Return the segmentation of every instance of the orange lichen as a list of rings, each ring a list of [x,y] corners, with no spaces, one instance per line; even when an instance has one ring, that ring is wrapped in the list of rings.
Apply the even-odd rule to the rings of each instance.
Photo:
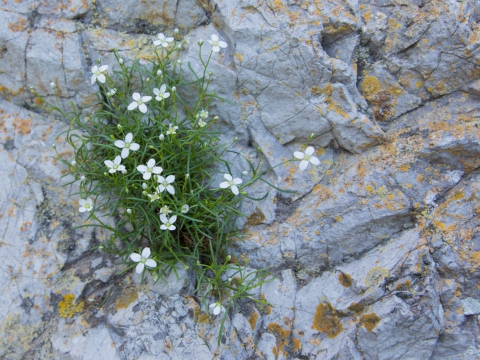
[[[348,274],[340,273],[338,277],[340,284],[345,287],[350,287],[352,284],[352,280],[350,275]]]
[[[376,77],[372,76],[365,76],[362,83],[361,88],[362,92],[366,98],[370,97],[374,95],[379,91],[381,87],[380,83]]]
[[[375,313],[370,313],[372,314],[366,314],[361,317],[360,322],[361,326],[362,326],[370,332],[376,327],[381,320]]]
[[[254,330],[258,319],[258,313],[255,311],[253,311],[253,312],[249,318],[248,321],[252,329],[253,330]]]
[[[138,298],[138,290],[132,287],[129,287],[125,289],[124,290],[121,297],[117,300],[115,308],[116,312],[120,309],[125,309],[133,302]]]
[[[364,310],[364,306],[358,303],[353,303],[346,309],[352,312],[357,313],[362,312]]]
[[[287,329],[283,329],[282,326],[277,323],[272,323],[267,326],[267,331],[275,336],[276,340],[276,346],[272,350],[272,351],[276,357],[281,353],[286,357],[288,352],[285,351],[285,347],[291,347],[289,339],[291,331]]]
[[[77,313],[82,311],[84,307],[84,302],[80,301],[74,304],[75,295],[71,294],[67,294],[63,295],[63,299],[64,300],[59,302],[59,316],[63,318],[72,317]]]
[[[342,323],[340,321],[337,315],[337,310],[334,309],[330,303],[321,303],[317,306],[315,315],[313,320],[312,329],[316,329],[317,331],[325,333],[329,338],[335,338],[343,329]]]
[[[385,278],[389,276],[389,272],[386,268],[378,267],[373,267],[368,273],[365,280],[366,285],[371,286],[377,286],[381,283],[382,283]]]

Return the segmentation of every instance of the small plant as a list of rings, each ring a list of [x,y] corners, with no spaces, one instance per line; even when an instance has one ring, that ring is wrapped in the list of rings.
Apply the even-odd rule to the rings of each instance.
[[[186,82],[179,54],[185,43],[176,33],[172,38],[160,33],[154,43],[153,57],[143,65],[138,58],[130,66],[115,52],[120,70],[109,72],[109,66],[100,63],[92,67],[91,83],[98,85],[97,102],[91,106],[88,116],[72,105],[72,111],[64,111],[57,100],[56,105],[44,101],[47,107],[71,120],[71,125],[66,133],[66,140],[74,149],[74,157],[70,159],[58,158],[69,167],[68,175],[75,179],[66,185],[79,181],[79,211],[88,214],[89,224],[80,226],[94,226],[109,230],[110,240],[98,246],[100,250],[119,255],[127,271],[133,268],[143,277],[148,273],[157,281],[165,281],[165,277],[180,266],[195,271],[197,278],[197,293],[211,313],[217,316],[242,297],[251,297],[251,290],[268,281],[268,269],[246,271],[245,265],[227,255],[231,239],[240,234],[235,225],[236,218],[244,215],[239,210],[243,199],[262,200],[249,197],[245,189],[259,180],[273,186],[262,177],[272,169],[263,170],[244,157],[250,171],[234,174],[226,157],[229,152],[241,157],[231,148],[234,143],[226,144],[219,142],[215,124],[218,118],[210,114],[208,109],[212,101],[225,101],[208,89],[213,75],[207,71],[210,61],[226,44],[213,34],[209,42],[212,48],[206,61],[202,56],[203,41],[199,42],[199,60],[204,70],[198,75],[188,63],[188,69],[196,79],[192,82]],[[309,164],[319,165],[312,146],[276,166],[301,159],[300,169],[305,170]],[[185,87],[196,89],[197,95],[194,99],[181,97]],[[253,299],[260,303],[267,304],[263,299]],[[115,226],[110,225],[109,219],[114,219]]]

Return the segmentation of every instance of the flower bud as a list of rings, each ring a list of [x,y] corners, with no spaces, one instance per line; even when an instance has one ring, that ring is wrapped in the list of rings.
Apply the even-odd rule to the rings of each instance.
[[[156,72],[157,76],[161,76],[162,74],[162,70],[158,69],[160,70],[157,70],[157,74]]]
[[[263,152],[262,151],[261,147],[257,147],[257,151],[259,152]]]
[[[80,178],[81,181],[85,181],[85,179],[86,179],[84,175],[83,174]]]
[[[101,62],[101,59],[99,58],[98,57],[97,62],[100,66]]]
[[[177,64],[180,65],[182,65],[182,61],[179,59],[178,61],[177,59]]]
[[[230,261],[231,257],[231,255],[227,255],[226,260],[227,262]]]
[[[246,171],[244,171],[241,173],[245,176],[248,175],[248,171],[244,170]]]
[[[129,214],[133,213],[131,212],[133,211],[129,208],[125,211]]]
[[[315,135],[316,134],[312,133],[311,132],[310,139],[313,139]]]
[[[198,45],[201,46],[202,46],[204,42],[202,42],[204,41],[200,39],[198,42]]]
[[[141,193],[145,196],[148,194],[146,193],[148,192],[144,191]]]
[[[124,64],[124,60],[121,58],[120,57],[118,61],[120,65],[123,65]]]
[[[175,93],[176,92],[176,88],[174,85],[171,89],[172,93]]]
[[[218,116],[215,116],[213,119],[213,121],[217,121],[219,119]]]
[[[185,178],[188,179],[190,175],[187,173],[186,175],[185,173]]]
[[[146,81],[148,84],[150,82],[150,78],[147,78]]]
[[[108,176],[108,173],[106,172],[104,172],[104,176]]]
[[[104,248],[104,246],[102,245],[98,247],[100,248],[98,249],[103,250]]]
[[[177,28],[175,28],[174,31],[175,34],[178,34],[179,33],[179,29]]]
[[[74,160],[71,161],[71,166],[75,166],[76,165],[76,161]]]
[[[122,128],[122,127],[119,123],[117,126],[118,130],[120,130],[121,132]]]
[[[213,72],[210,71],[209,74],[210,77],[213,76]]]
[[[122,174],[127,174],[127,170],[125,169],[123,169],[122,172]],[[128,193],[128,189],[126,189],[127,194]]]
[[[50,85],[52,88],[56,88],[56,86],[55,82],[51,82]]]
[[[142,183],[142,188],[145,189],[149,186],[145,183]]]
[[[159,136],[159,140],[162,141],[164,140],[164,134],[160,134]]]
[[[56,149],[56,145],[54,144],[52,144],[52,149]]]
[[[235,142],[238,141],[238,137],[234,137],[233,141]]]
[[[241,191],[240,194],[243,195],[247,195],[248,193],[244,191]]]

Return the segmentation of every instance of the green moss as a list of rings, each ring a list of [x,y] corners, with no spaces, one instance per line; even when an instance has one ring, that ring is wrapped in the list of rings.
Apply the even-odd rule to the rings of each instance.
[[[330,303],[321,303],[317,306],[313,322],[312,329],[316,329],[317,331],[325,333],[329,338],[335,338],[343,330],[343,326],[338,317],[338,313],[336,309],[334,309]]]
[[[265,216],[261,210],[257,207],[256,207],[255,211],[247,218],[246,225],[251,226],[259,225],[260,224],[265,220]]]

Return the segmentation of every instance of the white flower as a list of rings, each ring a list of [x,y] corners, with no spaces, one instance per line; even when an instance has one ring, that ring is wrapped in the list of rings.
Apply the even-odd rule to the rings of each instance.
[[[166,85],[164,84],[159,88],[161,89],[154,88],[153,91],[154,94],[157,95],[155,98],[157,101],[161,101],[164,99],[168,98],[170,95],[170,93],[169,92],[165,92],[166,90]]]
[[[313,165],[317,165],[321,164],[317,157],[313,156],[312,156],[315,152],[314,148],[310,145],[304,152],[300,152],[298,151],[294,152],[294,154],[295,158],[300,159],[302,160],[299,165],[299,169],[303,171],[307,168],[309,163],[312,163]]]
[[[137,253],[133,253],[130,255],[130,259],[135,262],[139,262],[138,263],[136,267],[136,273],[139,274],[143,272],[146,265],[149,268],[154,268],[158,265],[157,264],[153,259],[150,259],[151,252],[150,248],[146,247],[142,251],[141,255]]]
[[[52,88],[56,88],[56,86],[55,82],[51,82],[50,85]]]
[[[131,142],[133,141],[133,135],[132,133],[128,133],[125,137],[125,139],[123,140],[117,140],[114,142],[115,146],[122,149],[121,153],[121,157],[124,158],[128,157],[129,153],[130,150],[134,151],[139,150],[140,146],[139,144]]]
[[[142,113],[146,113],[148,109],[145,103],[151,100],[152,96],[143,96],[142,98],[140,94],[136,92],[132,94],[132,99],[133,97],[134,101],[128,105],[128,110],[132,110],[138,107],[139,109]]]
[[[159,140],[162,141],[164,140],[164,134],[160,134],[159,136]]]
[[[224,307],[222,306],[221,302],[217,302],[209,305],[209,307],[213,314],[215,316],[219,315],[222,312],[226,311]]]
[[[148,194],[146,195],[150,198],[150,202],[153,202],[160,199],[159,195],[155,192],[152,194]]]
[[[158,35],[158,39],[160,39],[153,42],[153,44],[157,46],[162,45],[160,46],[167,47],[168,47],[169,44],[167,44],[171,42],[175,39],[172,37],[168,37],[167,39],[163,33],[159,33]]]
[[[209,113],[209,112],[205,110],[201,110],[199,114],[202,119],[206,119],[208,117]]]
[[[188,212],[189,210],[189,206],[186,204],[184,204],[181,209],[181,213],[184,214]]]
[[[129,208],[125,211],[129,214],[133,213],[131,212],[133,211]]]
[[[74,160],[71,161],[71,166],[76,166],[76,161]]]
[[[220,188],[226,188],[230,187],[230,188],[234,195],[238,195],[239,193],[239,191],[237,185],[241,184],[242,182],[243,181],[239,178],[235,178],[234,180],[230,174],[224,174],[224,177],[227,181],[220,183]]]
[[[219,39],[217,35],[213,34],[211,37],[211,38],[212,39],[207,41],[212,45],[212,51],[215,52],[219,52],[220,50],[220,48],[225,48],[228,46],[226,42],[222,41],[219,41]]]
[[[146,183],[142,183],[142,187],[143,189],[147,189],[148,185]]]
[[[93,202],[91,198],[87,198],[89,199],[80,199],[79,201],[80,209],[79,207],[79,212],[86,212],[84,211],[90,212],[93,208]]]
[[[159,176],[157,180],[158,180],[159,186],[158,184],[157,191],[160,192],[164,192],[166,189],[170,194],[174,195],[175,191],[175,190],[172,185],[169,185],[174,182],[175,178],[175,176],[173,175],[169,175],[166,179],[161,176]]]
[[[158,75],[156,76],[161,76],[163,72],[162,71],[160,68],[159,71],[158,69],[156,74]]]
[[[174,126],[171,124],[169,124],[169,129],[167,131],[167,135],[171,135],[176,134],[176,130],[178,129],[178,126]]]
[[[146,166],[144,165],[139,165],[137,166],[137,170],[142,173],[143,173],[143,179],[148,181],[151,177],[152,173],[157,175],[160,174],[164,170],[160,167],[156,167],[155,165],[156,163],[154,159],[149,159]]]
[[[85,181],[85,179],[86,179],[84,175],[83,174],[80,178],[80,181]]]
[[[92,74],[91,79],[91,84],[93,85],[96,81],[97,80],[102,83],[105,83],[106,79],[105,75],[101,73],[108,69],[108,65],[103,65],[99,67],[96,65],[94,66],[93,66],[91,70]]]
[[[168,214],[172,212],[173,211],[169,210],[169,207],[165,205],[160,209],[160,214],[168,215]]]
[[[114,96],[116,94],[117,90],[116,88],[113,88],[108,91],[107,92],[107,96],[110,97]]]
[[[121,171],[126,170],[124,165],[121,165],[121,156],[116,156],[113,162],[110,160],[108,160],[104,161],[104,163],[109,169],[109,173],[114,173],[117,171]]]
[[[121,58],[120,57],[118,61],[120,65],[123,65],[124,64],[124,60]]]
[[[167,230],[167,229],[171,231],[175,230],[177,228],[172,224],[176,222],[177,216],[175,215],[171,216],[173,217],[167,218],[168,217],[164,214],[160,214],[160,219],[162,222],[163,223],[160,228],[163,230]]]
[[[208,124],[202,120],[204,119],[200,119],[198,123],[198,125],[201,129],[202,128],[204,127]]]

